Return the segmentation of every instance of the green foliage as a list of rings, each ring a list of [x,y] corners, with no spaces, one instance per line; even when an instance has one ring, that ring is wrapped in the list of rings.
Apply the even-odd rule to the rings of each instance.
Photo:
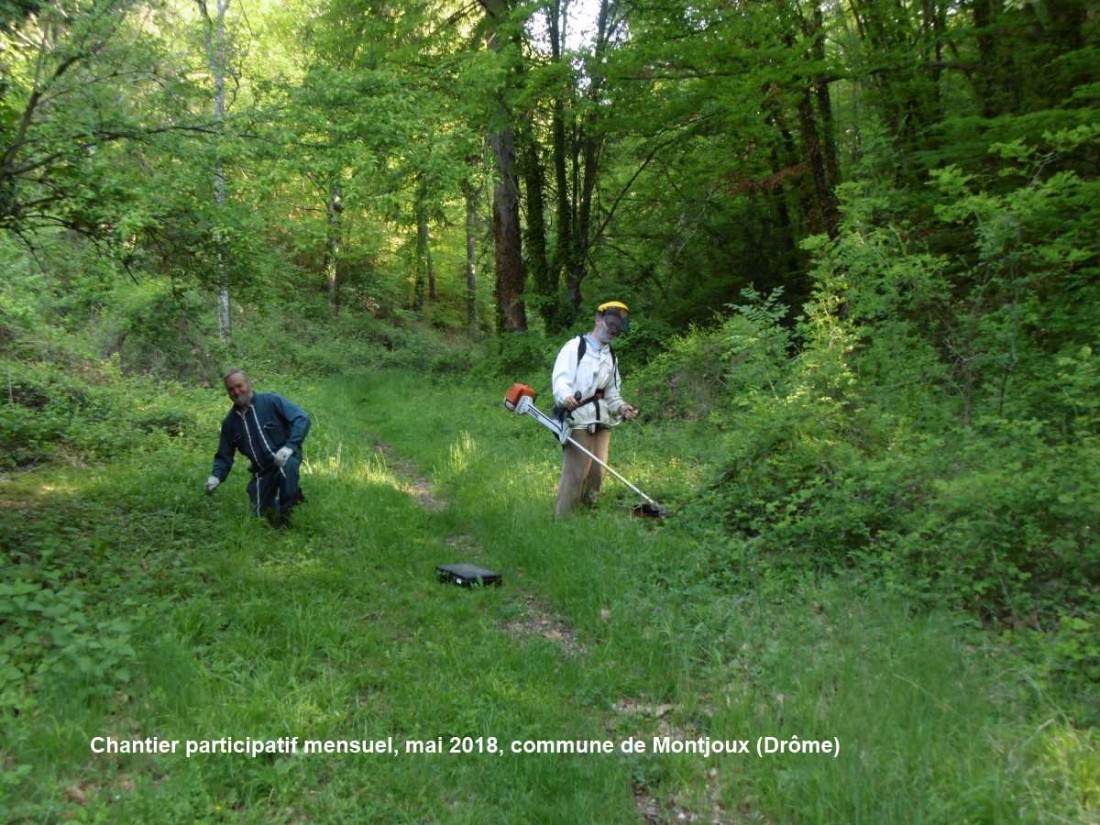
[[[506,3],[508,47],[490,55],[476,20],[426,5],[285,4],[229,21],[235,83],[227,122],[213,129],[201,29],[180,5],[8,3],[0,12],[0,229],[0,433],[5,554],[0,563],[0,710],[3,745],[0,794],[29,819],[239,821],[418,818],[406,788],[430,788],[427,805],[456,820],[636,821],[635,794],[666,799],[685,792],[768,821],[1083,821],[1097,807],[1096,672],[1100,400],[1096,25],[1080,2],[831,6],[821,21],[793,2],[746,8],[711,2],[624,7],[623,32],[596,61],[585,47],[551,65],[524,41],[533,7]],[[643,420],[615,432],[614,464],[676,504],[676,517],[654,530],[616,518],[628,494],[608,489],[607,509],[563,524],[548,521],[558,447],[532,425],[492,416],[509,380],[544,389],[561,339],[533,333],[466,342],[464,182],[486,177],[478,150],[485,131],[520,124],[543,173],[552,172],[555,101],[599,154],[572,186],[593,185],[584,271],[643,311],[617,352]],[[85,730],[376,730],[380,725],[420,734],[505,726],[534,736],[599,729],[635,731],[644,723],[608,711],[625,694],[683,703],[651,724],[694,733],[829,723],[861,749],[847,767],[740,765],[736,786],[688,761],[648,759],[590,765],[504,761],[497,798],[452,799],[485,764],[385,764],[368,773],[315,763],[89,763]],[[287,381],[320,416],[313,440],[309,530],[277,545],[241,520],[242,500],[200,498],[183,468],[201,481],[223,399],[217,378],[228,365],[246,368],[266,387]],[[517,600],[441,601],[417,573],[461,551],[507,567]],[[501,634],[539,598],[570,619],[588,657],[575,662],[545,638],[501,646]],[[427,513],[412,502],[406,460],[438,478],[451,507]],[[79,808],[57,798],[72,776],[130,783]],[[407,310],[429,238],[440,285],[422,311]],[[233,300],[233,340],[216,338],[212,290],[226,280]],[[496,304],[483,275],[475,302],[484,319]],[[1004,631],[1019,661],[967,617]],[[501,123],[503,88],[526,121]],[[552,214],[547,235],[563,238],[568,216]],[[215,202],[215,169],[223,173],[228,197]],[[384,435],[404,457],[373,450]]]
[[[129,436],[125,428],[119,426],[120,399],[110,388],[88,381],[103,375],[103,371],[83,376],[69,376],[54,367],[7,362],[6,367],[6,402],[0,409],[0,433],[8,446],[1,461],[5,468],[38,463],[56,456],[60,449],[89,454],[109,455],[122,448]]]
[[[787,353],[792,339],[780,323],[784,310],[771,299],[741,307],[719,328],[686,336],[648,366],[642,385],[671,417],[698,417],[702,409],[725,433],[717,452],[722,470],[713,491],[699,506],[717,510],[725,526],[771,566],[789,572],[860,566],[914,599],[943,598],[991,618],[1012,622],[1033,614],[1050,627],[1067,603],[1089,616],[1098,608],[1090,583],[1100,574],[1100,547],[1091,532],[1099,513],[1085,491],[1095,487],[1095,364],[1090,347],[1058,360],[1059,370],[1044,378],[1060,398],[1029,407],[1044,418],[975,417],[956,398],[939,333],[951,326],[921,325],[921,319],[944,313],[940,263],[923,253],[908,255],[898,233],[863,228],[817,246],[819,287],[798,326],[799,350],[792,360]],[[975,381],[967,390],[973,399],[1003,388]]]
[[[754,550],[690,506],[657,527],[623,517],[609,486],[606,507],[564,522],[551,517],[557,448],[545,434],[498,409],[499,390],[463,381],[426,382],[422,373],[368,369],[359,375],[294,377],[296,400],[318,414],[308,447],[307,493],[293,531],[276,535],[245,515],[244,480],[234,476],[211,498],[198,492],[209,458],[209,440],[165,439],[148,455],[119,455],[101,467],[27,473],[5,486],[0,519],[19,536],[18,574],[0,584],[10,609],[0,614],[25,664],[60,656],[56,680],[19,679],[20,715],[0,714],[5,770],[0,777],[0,816],[10,819],[265,821],[419,818],[426,809],[441,822],[530,821],[637,822],[639,799],[675,817],[744,807],[768,821],[1085,821],[1096,800],[1097,735],[1066,684],[1091,668],[1092,619],[1064,620],[1053,646],[1020,632],[1010,648],[964,615],[937,607],[915,610],[910,599],[857,575],[817,578],[765,567]],[[454,731],[500,739],[732,739],[770,735],[839,740],[840,759],[789,756],[731,760],[653,753],[589,757],[465,754],[398,757],[90,754],[92,736],[191,738],[431,739]],[[615,456],[648,474],[676,476],[688,490],[701,472],[692,459],[714,451],[712,432],[692,449],[679,421],[652,441],[685,449],[680,463],[650,469],[659,452],[639,425],[615,433]],[[504,587],[470,591],[440,586],[431,572],[437,563],[462,559],[503,571]],[[62,621],[61,650],[42,645],[49,613]],[[1014,652],[1031,641],[1036,649],[1030,663]]]
[[[672,339],[667,350],[653,358],[636,377],[632,376],[640,402],[659,411],[661,419],[709,419],[720,428],[726,422],[725,405],[730,401],[748,408],[760,394],[774,394],[789,359],[790,333],[781,323],[787,308],[779,303],[780,291],[763,298],[750,288],[742,293],[747,303],[731,307],[733,311],[718,327],[711,329],[694,328],[686,334]]]
[[[7,59],[0,73],[0,137],[6,159],[0,174],[0,190],[4,191],[0,226],[33,246],[36,228],[62,226],[78,234],[97,239],[121,257],[130,236],[116,232],[140,213],[145,194],[142,164],[126,163],[120,146],[192,124],[187,112],[187,62],[178,55],[169,56],[166,41],[173,39],[175,21],[166,9],[115,0],[99,0],[93,3],[58,2],[48,4],[0,30]]]
[[[526,383],[538,390],[549,389],[550,374],[558,349],[564,344],[564,340],[555,342],[536,332],[531,331],[522,333],[512,333],[500,336],[487,343],[487,356],[475,366],[475,374],[482,379],[498,378],[503,377],[513,382]]]
[[[476,358],[476,350],[468,343],[421,323],[410,313],[397,313],[388,318],[346,312],[334,319],[328,306],[319,300],[313,302],[297,301],[272,314],[257,313],[247,327],[255,337],[248,342],[248,334],[239,336],[233,347],[247,363],[265,363],[272,372],[328,375],[370,368],[399,369],[417,369],[429,374],[443,375],[467,371]],[[349,344],[336,350],[330,345],[334,334]],[[264,343],[283,340],[293,343],[285,350]]]
[[[977,182],[948,169],[937,179],[944,203],[938,215],[973,231],[974,254],[968,265],[925,251],[907,226],[891,223],[884,201],[861,198],[862,187],[853,187],[847,199],[845,231],[835,240],[815,239],[809,247],[817,257],[818,288],[799,325],[800,352],[766,394],[750,384],[731,391],[722,480],[716,498],[730,527],[784,567],[870,564],[881,580],[916,597],[937,592],[986,616],[1013,621],[1036,613],[1049,628],[1067,603],[1089,616],[1097,609],[1092,588],[1100,555],[1090,528],[1099,514],[1080,492],[1095,485],[1090,460],[1096,449],[1093,338],[1096,304],[1077,270],[1091,266],[1089,253],[1074,254],[1093,201],[1079,201],[1080,180],[1071,175],[1040,176],[1034,163],[1024,175],[1008,168],[1001,180],[1019,179],[1020,187],[969,195]],[[1048,136],[1051,151],[1069,152],[1094,138],[1089,131]],[[1053,294],[1077,294],[1084,302],[1051,303]],[[1033,152],[1019,144],[1011,153],[1030,164]]]
[[[101,326],[102,348],[116,359],[119,369],[128,374],[149,374],[180,380],[197,376],[212,377],[216,370],[212,364],[207,342],[213,338],[211,305],[212,298],[195,290],[176,289],[155,280],[148,280],[129,289],[120,290],[111,314]]]
[[[135,652],[131,643],[131,625],[122,619],[95,620],[88,615],[83,594],[73,586],[47,587],[35,582],[6,577],[0,579],[0,633],[4,639],[0,646],[0,712],[9,712],[13,709],[27,710],[23,703],[46,686],[53,691],[78,690],[82,696],[109,697],[113,690],[130,682]]]

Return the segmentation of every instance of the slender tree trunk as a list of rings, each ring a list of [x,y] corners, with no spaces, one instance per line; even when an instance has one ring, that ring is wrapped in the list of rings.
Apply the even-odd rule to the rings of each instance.
[[[477,240],[481,224],[480,215],[480,189],[470,177],[463,182],[466,211],[465,229],[466,243],[466,259],[465,264],[467,325],[468,333],[471,338],[476,337],[478,332],[477,301]]]
[[[550,263],[550,275],[548,287],[552,287],[554,293],[547,295],[557,306],[560,300],[560,277],[563,270],[567,270],[574,243],[573,191],[569,182],[569,162],[570,152],[567,134],[564,94],[568,91],[563,87],[554,98],[551,111],[552,158],[556,193],[556,246],[553,259]],[[555,0],[550,11],[550,43],[552,60],[556,63],[561,63],[564,51],[562,17],[564,11],[560,0]],[[556,312],[553,324],[548,318],[548,327],[553,331],[559,331],[571,324],[575,314],[572,298]],[[572,94],[574,89],[570,85],[568,93]]]
[[[978,67],[973,75],[977,101],[983,117],[992,118],[1019,109],[1019,83],[1013,71],[1012,59],[994,33],[995,9],[994,0],[972,0],[972,16],[975,40],[978,52]]]
[[[829,80],[819,74],[813,79],[812,88],[819,126],[819,145],[820,153],[824,228],[828,235],[835,238],[839,232],[840,222],[840,210],[836,190],[840,182],[839,161],[829,84]],[[813,8],[812,29],[807,33],[812,39],[812,52],[815,63],[824,65],[826,58],[824,15],[820,3],[815,1]]]
[[[576,224],[570,258],[570,269],[568,275],[568,291],[574,313],[579,311],[583,302],[582,285],[588,274],[588,256],[590,248],[594,241],[592,229],[592,209],[603,139],[596,134],[596,117],[594,113],[588,120],[580,149],[581,166],[580,171],[581,176],[579,197],[576,206]]]
[[[802,188],[804,213],[810,233],[826,233],[833,237],[838,233],[840,219],[839,206],[835,191],[838,175],[835,141],[832,135],[831,103],[828,91],[828,83],[820,68],[806,73],[797,90],[797,154],[793,154],[807,182]],[[778,0],[777,5],[781,19],[788,21],[783,35],[784,43],[790,53],[804,59],[817,66],[823,65],[826,58],[823,16],[819,3],[814,1],[807,16],[799,4],[785,0]],[[785,125],[781,103],[775,100],[769,108],[787,146],[793,145],[793,136]]]
[[[527,267],[539,300],[538,310],[549,329],[553,329],[557,311],[556,301],[557,285],[547,254],[547,236],[543,169],[540,160],[536,138],[528,127],[523,133],[523,161],[522,165],[526,199],[526,230],[525,234]]]
[[[434,265],[434,259],[432,255],[430,243],[430,237],[427,249],[427,265],[428,287],[428,300],[435,303],[438,299],[436,276]]]
[[[583,303],[582,285],[588,275],[588,260],[590,251],[596,240],[592,224],[593,203],[599,176],[603,142],[599,124],[601,100],[605,82],[603,61],[611,39],[611,0],[601,0],[598,11],[596,36],[592,58],[588,64],[587,113],[576,123],[573,146],[561,156],[571,156],[573,164],[571,185],[564,185],[565,171],[558,168],[559,199],[570,198],[569,202],[558,206],[560,231],[567,233],[558,238],[562,262],[566,270],[567,318],[562,319],[567,325],[575,318]]]
[[[920,161],[920,152],[935,148],[937,130],[928,128],[943,119],[943,105],[940,87],[942,40],[946,36],[945,3],[939,4],[934,0],[924,0],[920,3],[889,3],[878,0],[850,0],[853,14],[856,18],[869,65],[874,67],[867,78],[874,93],[870,99],[889,130],[897,158],[897,182],[902,185],[919,184],[926,174]]]
[[[214,199],[219,213],[223,210],[226,200],[227,187],[223,162],[220,151],[220,136],[224,126],[226,90],[225,19],[230,0],[216,0],[216,15],[211,19],[205,0],[196,0],[207,24],[205,41],[209,67],[213,77],[214,85],[213,116],[218,136],[215,140],[216,155],[213,176]],[[217,255],[218,271],[216,275],[218,286],[217,310],[220,336],[223,341],[230,340],[232,329],[230,296],[226,260],[228,251],[223,241],[219,240]]]
[[[326,249],[325,271],[326,275],[326,291],[333,314],[339,314],[339,286],[338,277],[340,246],[342,234],[342,188],[340,180],[336,176],[331,183],[327,204]]]
[[[431,273],[430,246],[426,182],[424,176],[419,177],[415,201],[415,208],[417,229],[415,273],[415,281],[413,309],[418,312],[422,312],[425,305],[425,292],[429,281],[433,279]],[[429,292],[434,299],[434,283]]]

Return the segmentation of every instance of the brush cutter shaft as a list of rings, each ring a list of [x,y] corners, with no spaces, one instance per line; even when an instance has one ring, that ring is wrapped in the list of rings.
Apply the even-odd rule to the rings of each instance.
[[[653,505],[658,506],[656,502],[637,487],[630,482],[618,472],[603,461],[571,437],[567,435],[566,440],[609,472],[634,492]]]
[[[535,407],[532,400],[529,396],[523,396],[515,406],[514,412],[518,414],[527,414],[552,431],[563,444],[570,443],[614,476],[634,492],[653,505],[660,507],[654,500],[569,435],[569,427],[547,416]]]
[[[562,423],[544,414],[534,405],[533,400],[530,396],[523,396],[515,406],[514,411],[518,414],[527,414],[547,428],[564,444],[569,437],[569,431]]]

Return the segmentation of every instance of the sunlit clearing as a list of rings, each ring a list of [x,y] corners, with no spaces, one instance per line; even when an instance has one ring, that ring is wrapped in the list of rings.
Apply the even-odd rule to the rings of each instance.
[[[449,449],[451,469],[458,473],[465,472],[469,467],[471,461],[479,451],[479,446],[474,438],[467,432],[463,430],[458,441],[451,444]]]
[[[304,576],[324,572],[325,566],[320,558],[303,555],[297,555],[290,558],[267,559],[260,562],[258,566],[258,572],[266,578],[277,579],[284,579],[297,582]]]
[[[342,443],[337,445],[336,453],[316,460],[309,460],[303,468],[303,475],[309,477],[320,477],[337,480],[375,483],[400,488],[393,474],[386,465],[384,458],[380,453],[373,453],[364,458],[359,455],[345,457]]]
[[[38,485],[37,492],[41,494],[51,494],[72,495],[78,492],[78,488],[74,484],[58,482],[48,482]]]

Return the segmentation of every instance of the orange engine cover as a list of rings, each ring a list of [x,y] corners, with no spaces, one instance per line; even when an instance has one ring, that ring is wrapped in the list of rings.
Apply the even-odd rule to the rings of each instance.
[[[514,383],[508,390],[504,400],[514,408],[524,396],[530,397],[534,401],[537,397],[536,391],[526,384],[518,383]]]

